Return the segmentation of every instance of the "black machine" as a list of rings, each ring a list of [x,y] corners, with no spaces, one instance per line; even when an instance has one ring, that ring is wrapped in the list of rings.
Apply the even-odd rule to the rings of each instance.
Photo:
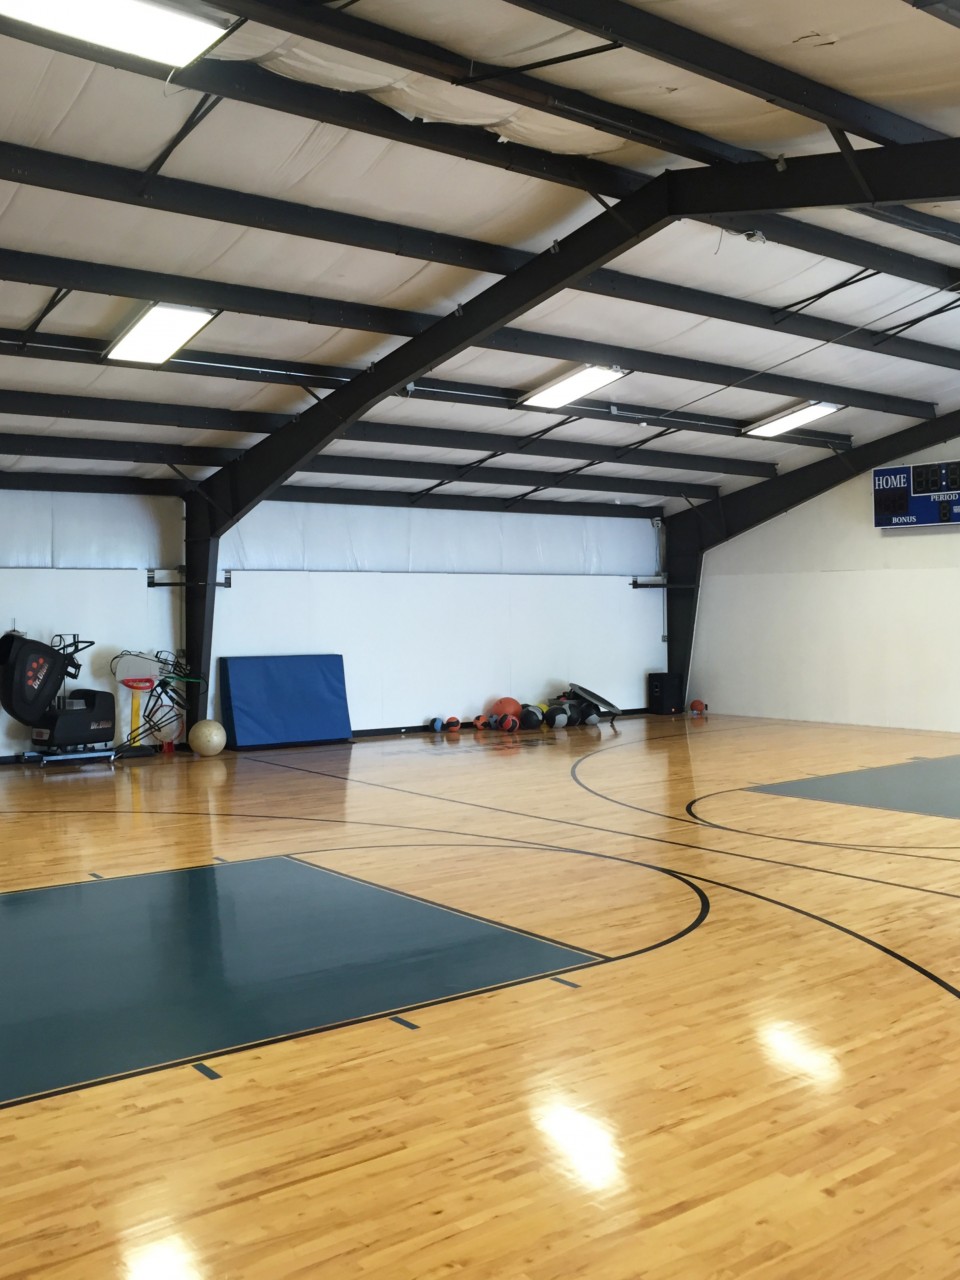
[[[15,720],[32,730],[33,752],[24,753],[21,760],[43,764],[55,760],[72,761],[113,758],[112,745],[116,729],[115,699],[112,693],[88,689],[73,689],[67,696],[61,691],[65,680],[78,678],[81,669],[75,655],[94,644],[76,637],[55,636],[49,645],[9,631],[0,638],[0,706]]]

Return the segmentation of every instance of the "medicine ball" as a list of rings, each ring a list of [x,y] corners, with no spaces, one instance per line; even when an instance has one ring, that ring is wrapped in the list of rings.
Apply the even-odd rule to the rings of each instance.
[[[506,714],[501,717],[499,727],[504,733],[516,733],[520,726],[519,718],[511,714]]]
[[[545,721],[549,728],[561,728],[566,727],[568,720],[567,712],[564,704],[558,704],[548,706],[545,716]]]
[[[519,716],[520,727],[525,730],[532,730],[539,729],[543,721],[543,714],[539,707],[531,705],[524,705]]]

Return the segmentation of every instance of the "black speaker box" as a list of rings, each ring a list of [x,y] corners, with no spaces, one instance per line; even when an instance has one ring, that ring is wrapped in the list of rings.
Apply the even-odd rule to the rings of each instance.
[[[647,709],[650,713],[664,715],[675,714],[682,711],[682,677],[675,673],[647,673]]]

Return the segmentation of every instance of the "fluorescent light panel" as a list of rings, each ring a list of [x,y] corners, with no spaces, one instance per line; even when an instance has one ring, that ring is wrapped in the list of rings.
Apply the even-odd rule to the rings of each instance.
[[[151,306],[107,353],[109,359],[148,364],[162,364],[180,349],[214,318],[217,312],[163,303]]]
[[[802,427],[838,411],[843,406],[821,402],[815,402],[808,405],[762,422],[748,429],[744,434],[768,438],[775,437],[788,431]]]
[[[592,366],[584,366],[571,373],[551,382],[522,398],[522,403],[531,407],[556,408],[578,400],[584,396],[625,376],[625,371],[615,368]]]
[[[180,67],[196,59],[225,32],[228,24],[218,25],[214,22],[143,0],[0,0],[0,14],[39,27],[93,44],[135,55],[169,66]]]

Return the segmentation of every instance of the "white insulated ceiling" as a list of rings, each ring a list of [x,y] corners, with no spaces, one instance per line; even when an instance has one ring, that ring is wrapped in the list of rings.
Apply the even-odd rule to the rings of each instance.
[[[593,464],[582,475],[632,482],[625,490],[541,487],[540,500],[681,509],[688,498],[637,495],[642,481],[715,486],[723,494],[763,479],[705,466],[701,456],[798,468],[825,455],[795,442],[705,434],[674,426],[670,414],[689,412],[746,423],[786,409],[796,398],[754,388],[749,374],[766,372],[934,403],[938,415],[960,407],[960,370],[794,335],[568,288],[515,321],[515,329],[735,367],[747,375],[719,381],[638,370],[592,397],[610,404],[650,406],[667,415],[666,427],[539,413],[492,403],[458,403],[392,396],[367,415],[367,421],[436,430],[437,444],[340,439],[324,452],[344,467],[351,460],[472,468],[437,491],[452,496],[517,499],[527,490],[484,481],[484,452],[451,447],[445,433],[461,431],[517,436],[516,452],[505,451],[485,465],[560,477],[579,463],[526,451],[524,438],[551,428],[548,439],[664,450],[690,457],[690,465],[648,467],[628,459]],[[224,99],[163,164],[162,175],[538,253],[600,212],[594,196],[573,187],[244,102]],[[84,196],[0,180],[0,252],[13,251],[445,316],[499,278],[463,267]],[[292,416],[314,403],[308,390],[270,374],[288,362],[361,370],[406,340],[400,335],[223,311],[189,348],[260,362],[259,378],[209,377],[180,360],[158,370],[50,358],[50,349],[18,348],[12,338],[31,326],[55,292],[49,285],[0,279],[0,434],[238,450],[263,437],[239,422],[231,431],[4,410],[3,393],[20,391]],[[634,5],[952,135],[960,132],[956,71],[960,32],[896,0],[810,0],[802,6],[771,5],[767,0],[664,0]],[[115,69],[104,52],[79,57],[2,35],[0,42],[0,141],[143,172],[182,127],[202,95],[151,76]],[[506,100],[480,87],[457,86],[251,21],[215,50],[218,60],[256,62],[275,77],[371,99],[406,118],[480,129],[510,143],[654,174],[692,161]],[[774,157],[834,150],[827,128],[796,113],[623,47],[530,74]],[[850,280],[859,269],[852,264],[684,220],[608,264],[617,272],[785,309]],[[445,0],[355,0],[348,15],[408,33],[480,61],[517,66],[597,47],[597,37],[497,0],[450,6]],[[929,315],[956,295],[893,274],[874,274],[816,300],[804,313],[875,330]],[[430,376],[497,389],[528,390],[572,367],[569,360],[472,347],[438,366]],[[142,306],[141,295],[121,296],[92,289],[72,292],[39,324],[38,333],[102,345]],[[840,210],[794,215],[800,220],[960,271],[960,245]],[[0,454],[0,471],[171,478],[165,463],[23,454]],[[339,472],[300,472],[294,485],[420,494],[435,478]],[[849,407],[818,425],[862,443],[897,431],[918,417]],[[908,337],[954,350],[960,337],[959,313],[947,312],[910,327]],[[960,205],[922,208],[960,223]],[[211,467],[183,465],[186,475],[202,479]]]

